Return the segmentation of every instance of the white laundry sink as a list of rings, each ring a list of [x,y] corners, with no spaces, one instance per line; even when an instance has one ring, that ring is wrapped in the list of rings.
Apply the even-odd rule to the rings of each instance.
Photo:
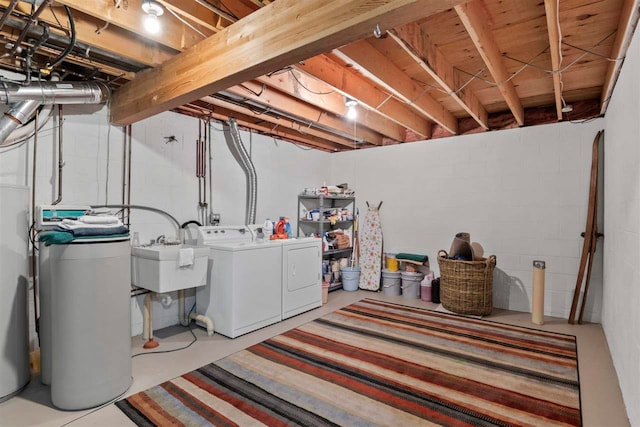
[[[181,245],[153,245],[147,246],[133,247],[131,251],[131,264],[132,284],[159,293],[163,293],[206,285],[209,248],[203,246]],[[189,256],[193,250],[193,257]]]

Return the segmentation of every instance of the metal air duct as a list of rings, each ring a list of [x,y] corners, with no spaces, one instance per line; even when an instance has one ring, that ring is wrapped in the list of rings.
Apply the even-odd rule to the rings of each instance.
[[[230,136],[227,141],[233,155],[237,159],[247,178],[246,191],[246,224],[254,224],[256,219],[257,193],[257,175],[254,166],[248,153],[241,140],[236,120],[233,118],[229,118],[228,125],[225,130],[225,134]]]
[[[43,119],[38,121],[37,125],[38,129],[43,126],[51,111],[50,104],[98,104],[106,101],[110,95],[110,91],[107,85],[99,81],[76,82],[50,81],[48,82],[32,82],[28,85],[20,85],[15,83],[3,82],[0,86],[0,103],[12,104],[12,108],[0,119],[0,147],[12,145],[28,138],[34,133],[35,129],[25,129],[24,125],[30,120],[40,105],[44,105],[43,110]]]
[[[0,103],[11,103],[29,100],[33,100],[37,101],[41,104],[97,104],[106,101],[110,95],[110,91],[107,85],[101,82],[95,81],[76,82],[56,81],[49,81],[47,82],[32,82],[28,85],[23,85],[4,83],[0,87]]]

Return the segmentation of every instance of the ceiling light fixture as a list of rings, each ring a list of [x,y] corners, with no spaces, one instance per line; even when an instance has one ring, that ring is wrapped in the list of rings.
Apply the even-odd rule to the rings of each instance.
[[[143,25],[146,31],[151,34],[158,34],[161,29],[161,24],[158,18],[160,16],[164,13],[164,10],[160,4],[154,0],[143,0],[141,5],[142,9],[145,13],[145,15],[143,18]]]
[[[347,111],[346,116],[349,120],[355,120],[357,117],[357,112],[356,107],[358,103],[355,99],[346,97],[348,98],[345,98],[345,106],[347,107]]]

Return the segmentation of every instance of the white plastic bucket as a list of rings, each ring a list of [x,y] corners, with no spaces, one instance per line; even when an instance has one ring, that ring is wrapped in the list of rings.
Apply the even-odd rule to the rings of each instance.
[[[360,267],[346,267],[342,269],[342,284],[343,290],[348,291],[354,291],[358,290],[360,271]]]
[[[393,296],[399,296],[401,293],[401,271],[390,271],[386,269],[382,269],[382,288],[383,294]]]
[[[402,288],[402,295],[404,298],[415,299],[420,299],[420,284],[424,277],[424,274],[420,272],[405,272],[401,272]]]

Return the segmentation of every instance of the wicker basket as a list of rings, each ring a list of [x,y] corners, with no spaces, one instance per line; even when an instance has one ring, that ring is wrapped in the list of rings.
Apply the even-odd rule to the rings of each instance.
[[[493,293],[493,274],[496,263],[496,258],[493,254],[487,259],[476,261],[462,261],[448,259],[447,251],[439,250],[437,258],[441,274],[440,291],[440,299],[444,308],[455,313],[474,315],[489,315],[493,307],[492,297]]]

